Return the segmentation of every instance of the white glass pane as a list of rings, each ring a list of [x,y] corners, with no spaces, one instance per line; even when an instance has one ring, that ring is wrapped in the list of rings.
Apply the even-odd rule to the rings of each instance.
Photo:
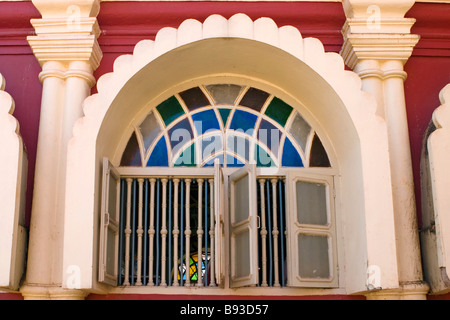
[[[302,224],[321,225],[328,225],[327,199],[327,186],[323,184],[299,181],[296,184],[297,213],[298,222]]]
[[[326,279],[330,277],[329,256],[329,250],[328,237],[324,236],[306,235],[300,234],[298,237],[298,241],[299,275],[303,278],[317,279],[319,278]]]
[[[240,233],[235,236],[235,247],[236,253],[234,262],[235,264],[235,278],[247,277],[250,273],[250,255],[249,230],[247,229]]]
[[[118,220],[117,211],[116,213],[117,203],[117,181],[111,172],[110,175],[109,184],[108,211],[111,220],[116,221]]]
[[[246,175],[234,182],[234,222],[244,221],[244,220],[248,219],[249,215],[249,177],[250,176]]]
[[[114,231],[110,229],[108,229],[107,234],[107,244],[106,265],[106,273],[110,275],[114,275],[115,273],[115,265],[116,263],[115,258],[115,254],[116,246],[115,245],[116,235]]]
[[[216,104],[229,105],[234,105],[235,102],[237,98],[243,87],[239,86],[230,84],[221,84],[219,85],[210,85],[206,87],[207,89],[211,94]]]
[[[141,122],[140,128],[143,139],[144,145],[146,150],[148,149],[157,137],[161,131],[161,129],[155,116],[153,112],[152,111],[142,123]]]
[[[289,130],[289,134],[290,132],[294,137],[297,142],[303,150],[305,150],[307,139],[311,131],[311,128],[309,124],[297,113],[291,126]]]

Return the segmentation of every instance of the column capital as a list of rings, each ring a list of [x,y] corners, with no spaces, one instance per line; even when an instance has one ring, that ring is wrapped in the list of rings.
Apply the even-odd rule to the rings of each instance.
[[[382,62],[395,60],[405,64],[411,55],[415,46],[419,40],[419,36],[411,33],[411,29],[415,22],[415,19],[403,17],[416,1],[410,0],[378,0],[376,5],[372,0],[344,0],[343,5],[347,20],[342,30],[344,40],[344,44],[341,53],[346,63],[350,68],[354,69],[359,62],[366,60],[374,60]]]
[[[102,52],[97,40],[100,34],[100,29],[96,17],[99,11],[99,0],[33,0],[33,3],[41,14],[42,19],[32,19],[31,22],[35,30],[36,35],[27,37],[28,42],[41,66],[50,61],[57,61],[67,65],[75,61],[83,61],[88,62],[93,70],[97,68],[102,57]]]

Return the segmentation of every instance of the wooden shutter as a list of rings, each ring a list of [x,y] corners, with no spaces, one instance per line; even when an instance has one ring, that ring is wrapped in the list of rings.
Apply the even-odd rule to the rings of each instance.
[[[99,252],[99,282],[103,282],[112,285],[117,285],[118,279],[118,255],[119,233],[119,207],[120,177],[117,171],[112,165],[107,158],[104,158],[103,163],[102,192],[102,197],[100,217],[100,237],[99,241],[100,245]]]
[[[242,168],[230,176],[230,231],[231,239],[230,243],[231,251],[230,249],[231,281],[231,287],[241,287],[245,286],[256,285],[258,281],[257,240],[257,224],[256,181],[256,165],[249,165]]]
[[[337,267],[334,207],[334,191],[333,178],[329,176],[313,175],[298,175],[290,173],[287,180],[287,203],[289,203],[289,211],[287,222],[289,239],[288,244],[289,259],[288,264],[288,285],[295,287],[338,287]]]

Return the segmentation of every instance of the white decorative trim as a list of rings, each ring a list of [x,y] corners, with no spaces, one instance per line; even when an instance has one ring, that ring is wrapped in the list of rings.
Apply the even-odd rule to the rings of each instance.
[[[433,201],[434,215],[436,226],[436,238],[438,249],[438,267],[446,273],[447,278],[443,278],[443,280],[448,279],[450,267],[450,197],[448,192],[450,180],[450,171],[448,167],[450,159],[450,83],[440,91],[440,101],[443,104],[434,111],[432,119],[437,130],[432,133],[428,139],[428,148],[430,171],[430,177]]]
[[[278,27],[272,19],[264,18],[253,21],[245,14],[236,14],[228,20],[219,15],[211,15],[203,23],[190,19],[183,22],[178,29],[164,28],[157,33],[155,41],[145,40],[137,44],[132,55],[122,55],[114,62],[114,71],[101,77],[98,81],[98,93],[86,99],[83,108],[85,116],[77,121],[73,130],[73,138],[69,143],[67,176],[64,254],[64,269],[75,264],[81,268],[82,274],[81,289],[91,289],[97,286],[94,278],[96,263],[95,257],[96,195],[99,191],[98,172],[100,164],[97,158],[97,139],[109,116],[119,111],[120,107],[111,108],[115,100],[123,96],[126,88],[130,89],[134,77],[143,74],[147,68],[156,66],[163,61],[169,67],[166,56],[180,52],[189,56],[189,52],[209,43],[213,44],[225,38],[243,45],[262,47],[283,57],[277,63],[284,64],[286,59],[304,71],[303,77],[310,77],[323,84],[320,95],[330,94],[338,100],[334,106],[332,102],[324,106],[311,107],[311,113],[323,111],[315,117],[342,116],[352,122],[345,130],[335,117],[332,124],[338,133],[349,132],[349,140],[342,139],[340,147],[353,155],[359,161],[360,175],[354,176],[354,166],[344,162],[341,169],[343,174],[341,184],[350,188],[355,186],[349,181],[356,178],[358,186],[354,191],[359,197],[347,191],[341,195],[343,211],[347,217],[343,232],[352,238],[347,239],[347,252],[353,252],[346,257],[346,279],[340,279],[343,283],[347,282],[347,293],[366,291],[366,268],[371,265],[379,265],[381,272],[381,286],[392,288],[398,287],[393,209],[386,123],[376,115],[376,101],[361,90],[361,80],[357,74],[345,70],[343,59],[337,53],[326,53],[321,42],[314,38],[303,39],[299,30],[291,26]],[[252,71],[255,78],[259,71]],[[150,77],[158,76],[152,73]]]
[[[26,232],[24,227],[24,217],[25,185],[27,170],[27,159],[19,129],[18,121],[12,115],[15,107],[13,99],[7,92],[3,91],[5,87],[5,80],[0,73],[0,146],[2,150],[2,157],[0,157],[0,176],[2,182],[0,186],[0,202],[1,206],[0,215],[0,242],[1,246],[0,253],[0,287],[12,290],[17,290],[24,270],[25,258]]]

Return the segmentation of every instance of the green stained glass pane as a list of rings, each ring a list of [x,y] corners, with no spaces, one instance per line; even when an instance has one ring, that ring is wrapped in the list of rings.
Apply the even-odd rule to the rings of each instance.
[[[280,99],[275,97],[271,102],[267,108],[265,112],[266,115],[274,120],[284,127],[285,126],[287,121],[293,110],[293,108]]]
[[[184,114],[184,111],[177,99],[173,96],[172,97],[168,99],[162,103],[157,107],[157,109],[163,120],[166,126],[167,126],[176,119]]]
[[[227,124],[227,123],[231,110],[232,109],[221,109],[223,108],[219,109],[219,112],[222,119],[223,125],[225,128]]]
[[[193,144],[183,151],[179,157],[176,161],[174,165],[176,167],[194,167],[197,165],[196,160],[196,145],[194,142]]]
[[[270,155],[262,148],[258,145],[256,145],[255,148],[255,159],[258,167],[271,167],[275,166],[275,164]]]

